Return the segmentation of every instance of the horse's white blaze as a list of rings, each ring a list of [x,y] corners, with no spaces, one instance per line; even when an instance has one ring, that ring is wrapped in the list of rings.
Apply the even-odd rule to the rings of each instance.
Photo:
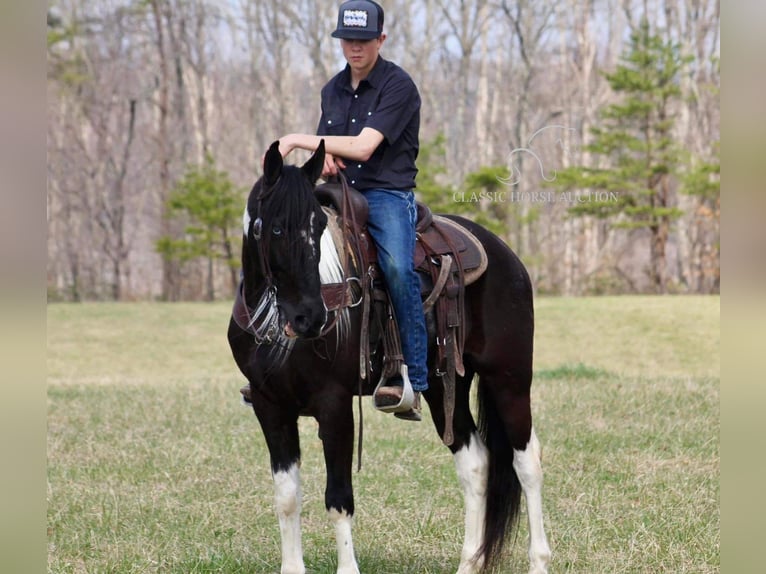
[[[313,211],[310,217],[308,237],[307,241],[312,251],[312,253],[316,258],[316,247],[314,239],[314,230],[316,215]]]
[[[282,561],[281,574],[305,574],[305,568],[303,560],[300,524],[300,517],[302,502],[302,496],[299,467],[296,462],[286,471],[280,471],[273,474],[275,493],[275,505],[279,523],[281,536]]]
[[[329,514],[331,521],[334,523],[336,538],[338,557],[338,567],[337,574],[359,574],[359,569],[356,561],[352,537],[352,517],[345,512],[339,512],[335,509],[330,509]]]
[[[474,560],[482,544],[484,533],[484,524],[486,511],[487,497],[488,467],[489,455],[486,447],[478,434],[474,433],[471,437],[469,444],[457,451],[454,456],[457,474],[463,490],[465,505],[465,537],[458,574],[473,574],[481,569],[481,560]]]
[[[300,237],[305,241],[311,250],[313,256],[316,257],[316,245],[313,238],[314,234],[315,213],[312,212],[310,217],[308,230],[301,230],[299,233]]]
[[[533,428],[530,439],[524,450],[514,450],[514,458],[513,465],[522,487],[526,502],[530,537],[528,553],[530,562],[530,574],[547,574],[551,553],[543,527],[541,451],[539,442]]]
[[[247,236],[251,219],[248,210],[247,205],[246,205],[244,210],[243,217],[243,223],[244,235]]]

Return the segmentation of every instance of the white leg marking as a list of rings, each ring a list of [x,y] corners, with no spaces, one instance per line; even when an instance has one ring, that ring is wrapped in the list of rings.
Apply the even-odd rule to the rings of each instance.
[[[486,509],[486,493],[488,477],[488,451],[478,434],[474,433],[471,437],[470,443],[455,453],[454,458],[458,477],[463,489],[465,504],[465,537],[458,574],[473,574],[479,571],[483,564],[483,560],[473,560],[476,554],[480,548],[483,540]]]
[[[527,509],[530,540],[529,545],[530,574],[547,574],[551,553],[545,533],[543,523],[542,498],[542,484],[541,451],[539,442],[533,428],[530,439],[525,450],[514,450],[514,460],[513,465],[522,487],[526,502]]]
[[[275,472],[273,476],[275,491],[275,504],[280,527],[282,550],[282,557],[281,574],[305,574],[305,568],[303,560],[300,524],[300,518],[302,499],[299,465],[295,463],[286,471]]]
[[[329,516],[335,527],[338,557],[338,565],[337,574],[360,574],[355,555],[352,537],[352,517],[345,512],[339,512],[332,508],[329,512]]]

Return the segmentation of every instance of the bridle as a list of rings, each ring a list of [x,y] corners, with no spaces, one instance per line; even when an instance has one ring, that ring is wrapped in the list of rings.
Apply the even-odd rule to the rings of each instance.
[[[245,296],[245,286],[243,277],[236,295],[233,317],[240,328],[253,336],[256,343],[270,345],[276,342],[279,337],[279,315],[276,309],[277,290],[269,261],[269,239],[263,236],[262,202],[269,197],[279,185],[281,174],[271,185],[262,187],[255,199],[252,228],[252,237],[255,241],[260,264],[260,271],[265,284],[261,295],[255,308],[248,306]],[[340,313],[344,309],[356,307],[364,303],[364,323],[369,315],[369,298],[371,287],[366,279],[350,276],[350,258],[360,263],[364,260],[356,231],[357,223],[349,203],[348,183],[343,173],[339,171],[338,177],[342,190],[343,203],[340,215],[342,231],[344,238],[339,254],[341,262],[343,280],[339,283],[322,284],[322,300],[328,315],[332,312],[332,319],[326,322],[316,339],[324,337],[336,327]],[[354,298],[351,287],[356,284],[359,295]],[[350,235],[345,233],[351,229]]]
[[[269,241],[263,234],[262,203],[277,189],[281,175],[271,185],[262,187],[255,199],[254,216],[252,227],[252,237],[255,241],[264,286],[255,308],[251,308],[247,302],[245,292],[245,278],[241,279],[236,295],[233,316],[239,327],[253,336],[256,344],[272,345],[279,339],[279,316],[276,303],[277,297],[277,287],[274,283],[272,270],[269,264]],[[332,319],[326,322],[321,331],[314,339],[323,338],[335,328],[339,317],[339,311],[345,308],[359,305],[361,297],[355,302],[351,294],[351,282],[361,283],[357,277],[347,277],[348,259],[344,243],[343,263],[342,261],[344,283],[322,285],[322,297],[326,312],[333,313]]]
[[[267,290],[273,290],[274,297],[276,295],[276,287],[273,282],[273,276],[268,259],[268,242],[262,237],[263,229],[263,220],[261,216],[261,212],[263,200],[270,196],[274,191],[282,178],[281,174],[271,185],[267,187],[263,185],[256,199],[255,210],[255,218],[252,225],[252,234],[258,247],[261,271],[265,282]]]

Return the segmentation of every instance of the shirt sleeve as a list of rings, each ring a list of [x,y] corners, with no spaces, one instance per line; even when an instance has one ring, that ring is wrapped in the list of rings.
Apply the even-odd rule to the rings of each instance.
[[[400,136],[409,123],[412,117],[420,109],[420,98],[417,88],[414,83],[408,76],[400,77],[386,83],[383,87],[377,107],[366,123],[366,127],[371,127],[383,134],[389,144],[393,144]]]

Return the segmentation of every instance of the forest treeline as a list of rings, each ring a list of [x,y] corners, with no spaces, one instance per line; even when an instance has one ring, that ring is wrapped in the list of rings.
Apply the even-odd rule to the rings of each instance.
[[[385,0],[387,38],[381,54],[404,67],[417,83],[422,96],[418,197],[437,210],[467,215],[498,233],[526,263],[538,292],[570,295],[631,292],[714,293],[720,286],[720,165],[719,161],[720,5],[716,0]],[[249,189],[260,174],[260,159],[270,143],[286,133],[314,131],[318,120],[320,87],[344,65],[337,41],[332,39],[338,0],[52,0],[48,12],[48,300],[218,299],[231,297],[237,274],[242,212]]]

